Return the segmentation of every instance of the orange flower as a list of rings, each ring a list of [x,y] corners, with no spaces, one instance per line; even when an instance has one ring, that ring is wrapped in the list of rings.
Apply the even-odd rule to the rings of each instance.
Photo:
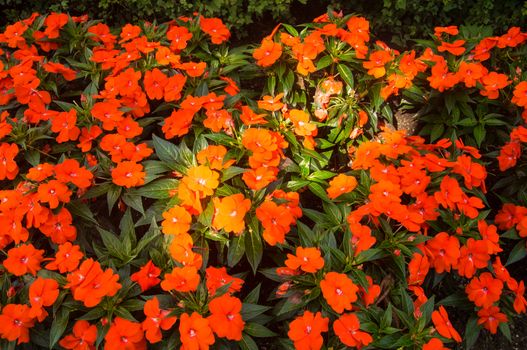
[[[77,269],[79,263],[83,256],[83,254],[80,250],[80,247],[77,245],[73,245],[69,242],[59,245],[58,250],[53,260],[44,267],[49,270],[59,270],[60,273],[71,272]]]
[[[72,108],[67,112],[61,112],[52,118],[51,130],[54,132],[59,134],[56,138],[57,143],[62,143],[68,141],[73,141],[77,140],[80,134],[80,129],[76,126],[77,120],[77,115],[76,110]]]
[[[348,29],[355,42],[367,42],[370,40],[369,33],[369,23],[367,19],[363,17],[353,16],[345,23]]]
[[[258,108],[273,112],[276,111],[280,110],[285,105],[280,101],[284,95],[284,93],[280,93],[274,97],[272,96],[266,95],[261,98],[263,99],[258,101]]]
[[[497,334],[497,329],[500,323],[504,323],[508,321],[508,319],[506,315],[500,312],[499,307],[495,306],[490,306],[490,307],[479,310],[477,314],[479,318],[477,323],[480,325],[483,324],[484,328],[485,328],[491,332],[491,334]]]
[[[511,83],[507,75],[494,72],[490,72],[490,73],[486,75],[481,78],[481,82],[483,86],[483,90],[480,90],[480,94],[487,97],[489,99],[497,99],[499,95],[499,90],[507,86]]]
[[[239,93],[240,89],[237,84],[234,80],[228,77],[221,77],[219,78],[227,83],[227,85],[224,89],[225,92],[229,95],[234,96]]]
[[[459,260],[458,265],[458,271],[459,275],[468,278],[472,278],[478,269],[486,268],[491,257],[488,253],[488,245],[486,241],[482,240],[474,240],[473,238],[469,238],[466,243],[466,246],[461,247]]]
[[[171,234],[176,236],[187,233],[189,231],[192,220],[192,218],[188,211],[184,208],[177,205],[162,213],[164,219],[162,223],[162,232],[166,234]]]
[[[429,271],[430,265],[429,261],[426,255],[422,255],[418,253],[414,253],[408,265],[409,276],[408,277],[408,285],[420,285],[424,282],[424,278],[425,278]]]
[[[35,322],[33,318],[29,316],[29,312],[30,308],[26,305],[12,304],[7,304],[2,310],[0,317],[0,334],[1,338],[11,341],[17,340],[17,344],[28,343],[30,339],[29,336],[29,328],[33,327]]]
[[[521,82],[515,86],[513,93],[513,98],[512,96],[511,102],[521,107],[527,107],[527,81],[523,81]]]
[[[499,164],[500,171],[505,171],[515,166],[517,162],[521,155],[521,146],[519,142],[508,142],[500,149],[500,153],[497,157]]]
[[[309,311],[305,311],[303,315],[298,317],[290,323],[289,327],[288,336],[293,342],[296,350],[317,350],[321,349],[324,340],[321,334],[323,332],[328,332],[328,327],[329,319],[322,316],[320,312],[314,314]]]
[[[228,293],[234,293],[240,291],[244,282],[242,279],[231,276],[228,274],[225,267],[217,268],[210,266],[206,268],[206,285],[208,292],[209,296],[213,297],[216,293],[217,289],[221,287],[230,283]]]
[[[201,165],[199,166],[191,167],[187,172],[187,174],[182,180],[183,183],[187,185],[189,189],[193,191],[200,192],[205,196],[209,196],[213,194],[214,190],[218,187],[219,183],[219,174],[206,166]]]
[[[431,260],[431,262],[437,273],[442,273],[445,271],[450,272],[452,267],[456,268],[458,264],[458,260],[460,255],[460,251],[459,249],[460,245],[459,241],[455,236],[451,236],[445,232],[441,232],[426,242],[426,251]]]
[[[54,12],[49,15],[45,18],[44,24],[46,27],[44,34],[50,39],[54,39],[59,37],[59,30],[63,27],[68,23],[68,15],[61,13],[54,13]]]
[[[285,243],[285,234],[290,231],[290,225],[294,223],[295,219],[289,211],[283,209],[281,205],[279,206],[272,201],[266,201],[256,209],[256,215],[264,227],[263,238],[269,245],[273,246],[279,243]]]
[[[353,282],[347,275],[335,272],[328,272],[320,283],[320,287],[322,291],[324,298],[334,311],[340,314],[345,310],[351,310],[352,306],[351,304],[357,300],[358,287]]]
[[[465,290],[468,296],[469,300],[473,301],[476,306],[486,308],[490,307],[495,302],[499,300],[502,292],[503,287],[503,283],[501,280],[493,278],[491,274],[487,272],[483,272],[479,277],[474,277],[466,287]]]
[[[17,155],[19,151],[18,145],[14,144],[2,143],[0,146],[0,180],[8,179],[9,180],[13,180],[16,176],[18,174],[19,170],[18,166],[14,159]]]
[[[145,91],[150,99],[163,99],[165,86],[168,84],[168,79],[166,75],[157,68],[155,68],[151,71],[146,71],[143,82],[144,82]]]
[[[231,159],[226,161],[225,157],[227,153],[227,149],[223,146],[219,145],[210,145],[197,153],[196,157],[200,165],[206,165],[215,170],[220,170],[225,169],[231,166],[236,160]]]
[[[440,339],[436,338],[432,338],[425,344],[423,346],[422,350],[449,350],[449,348],[444,347],[443,343]]]
[[[70,182],[80,188],[86,188],[92,185],[93,174],[84,167],[80,167],[79,162],[74,159],[65,159],[62,163],[55,165],[54,170],[56,179],[61,182],[66,183]]]
[[[90,325],[89,321],[80,320],[76,321],[73,327],[73,333],[67,335],[59,341],[59,345],[66,349],[73,350],[95,350],[95,343],[97,336],[97,329],[95,325]]]
[[[32,244],[23,244],[16,247],[9,249],[7,253],[7,258],[3,261],[3,265],[8,272],[16,276],[22,276],[29,273],[35,276],[37,272],[41,269],[40,264],[44,259],[43,256],[45,250],[36,250]]]
[[[143,292],[157,285],[161,280],[158,278],[160,274],[161,270],[153,264],[152,260],[150,260],[137,272],[133,273],[130,277],[131,280],[139,284],[140,287]]]
[[[448,314],[443,306],[440,306],[438,312],[437,310],[432,313],[432,320],[435,328],[441,336],[449,339],[453,339],[458,342],[461,342],[461,338],[459,334],[452,325],[449,320]]]
[[[343,315],[333,323],[333,328],[335,333],[343,344],[349,347],[354,347],[361,348],[370,344],[373,340],[370,334],[360,331],[360,323],[358,318],[354,313],[349,313]]]
[[[252,125],[265,124],[268,122],[265,118],[266,114],[257,114],[248,106],[243,106],[241,107],[242,113],[240,114],[240,118],[244,124],[248,126]]]
[[[439,39],[441,39],[442,34],[445,33],[453,36],[458,34],[459,33],[458,28],[457,26],[449,26],[447,27],[435,27],[434,30],[434,36]]]
[[[200,16],[199,22],[201,30],[211,36],[211,40],[213,44],[220,44],[228,40],[231,34],[229,30],[223,23],[221,19],[217,18],[207,18]]]
[[[146,350],[146,343],[140,323],[129,321],[120,317],[116,317],[113,322],[105,337],[106,343],[104,349],[107,350]]]
[[[202,256],[198,254],[193,251],[193,242],[192,237],[188,234],[184,233],[177,236],[177,238],[174,238],[170,244],[169,249],[170,255],[174,260],[178,262],[184,266],[192,266],[198,269],[200,269],[203,261]]]
[[[51,279],[46,279],[39,277],[30,285],[29,291],[29,301],[31,305],[31,308],[29,312],[29,317],[37,318],[39,322],[43,321],[48,314],[43,308],[54,304],[59,294],[59,285],[55,280]]]
[[[456,56],[458,56],[464,53],[466,49],[462,46],[466,43],[465,42],[464,40],[457,40],[452,43],[445,42],[441,42],[441,46],[438,46],[438,51],[440,52],[444,52],[446,51]]]
[[[241,234],[245,228],[245,224],[244,220],[246,213],[251,209],[251,201],[245,198],[243,194],[238,193],[222,198],[213,197],[214,211],[214,215],[212,223],[212,227],[217,230],[223,229],[227,232],[232,232],[236,234]]]
[[[363,67],[368,70],[367,74],[374,76],[375,78],[379,78],[385,75],[386,73],[385,65],[392,60],[392,56],[389,51],[383,50],[379,50],[371,53],[369,57],[369,61],[363,62]]]
[[[379,297],[380,293],[381,293],[381,289],[379,285],[373,283],[373,279],[369,276],[365,276],[368,283],[367,289],[361,286],[359,286],[359,292],[362,297],[364,305],[367,307],[375,302],[376,298]]]
[[[162,127],[162,131],[164,132],[166,138],[169,139],[173,138],[173,137],[186,135],[190,129],[193,119],[195,111],[187,109],[181,109],[179,110],[174,110],[169,117],[165,118],[164,123]]]
[[[250,169],[243,173],[242,179],[247,186],[249,188],[256,191],[261,189],[265,187],[277,179],[277,175],[278,171],[275,167],[259,167],[255,169]]]
[[[102,130],[97,126],[96,125],[92,125],[89,129],[87,128],[82,128],[81,130],[81,134],[79,138],[79,142],[77,145],[81,150],[82,152],[86,152],[90,151],[92,147],[92,143],[96,138],[102,134]]]
[[[180,338],[182,345],[181,350],[208,350],[210,346],[215,342],[214,336],[208,320],[194,311],[190,317],[187,313],[183,313],[180,318],[180,327],[179,325]]]
[[[178,100],[181,98],[181,92],[186,83],[187,77],[182,74],[175,74],[167,79],[167,81],[164,87],[164,98],[165,102],[170,102]],[[191,69],[192,68],[199,68],[187,64],[187,68]],[[182,106],[183,110],[185,108]]]
[[[330,185],[327,189],[328,196],[330,199],[334,199],[338,197],[343,194],[348,193],[354,190],[357,186],[357,181],[354,176],[350,176],[343,174],[339,174],[330,181],[329,184]]]
[[[207,62],[189,62],[187,63],[183,63],[179,65],[180,68],[186,72],[188,76],[193,77],[197,77],[202,76],[207,66]]]
[[[257,65],[264,67],[268,67],[272,65],[279,59],[282,54],[282,46],[278,43],[274,42],[271,38],[267,37],[262,40],[260,47],[256,48],[253,52],[253,58],[257,61]]]
[[[85,307],[93,307],[99,304],[105,296],[114,296],[120,289],[122,285],[117,282],[119,279],[119,275],[115,274],[112,269],[109,268],[103,271],[99,263],[90,258],[84,261],[77,270],[67,275],[67,283],[64,288],[70,288],[74,299],[83,302]]]
[[[49,204],[50,209],[54,209],[58,207],[59,202],[67,203],[70,201],[70,197],[72,193],[66,185],[56,180],[51,180],[47,183],[41,184],[38,187],[38,198],[40,202]]]
[[[227,294],[225,294],[210,301],[209,308],[211,315],[207,318],[213,331],[218,337],[238,341],[242,339],[242,333],[245,323],[240,314],[242,308],[242,304],[240,300]]]
[[[179,292],[191,292],[196,291],[198,286],[200,282],[200,276],[196,268],[192,266],[186,266],[184,267],[175,267],[171,273],[165,274],[165,279],[161,283],[161,288],[166,291],[175,290]]]
[[[187,47],[187,43],[192,37],[192,33],[190,33],[186,27],[180,26],[173,26],[166,32],[167,39],[171,41],[171,49],[176,52],[184,49]]]
[[[113,183],[119,186],[123,186],[127,188],[139,186],[144,183],[144,179],[146,174],[143,171],[143,166],[134,162],[128,161],[124,161],[119,163],[111,172],[112,178]]]
[[[305,272],[310,273],[315,273],[319,270],[324,266],[324,260],[321,256],[320,250],[318,248],[310,247],[305,248],[301,247],[296,247],[296,256],[291,254],[287,254],[287,260],[285,261],[285,265],[293,270],[300,269]]]
[[[146,319],[142,323],[142,328],[145,332],[146,338],[151,344],[156,343],[162,340],[162,335],[161,330],[168,330],[174,325],[177,320],[176,316],[168,316],[170,312],[169,310],[161,310],[159,306],[159,302],[156,296],[152,298],[145,302],[144,308],[144,312]]]
[[[463,60],[460,64],[457,74],[459,81],[464,82],[466,87],[475,87],[477,82],[484,76],[488,73],[487,69],[480,63],[468,63]]]

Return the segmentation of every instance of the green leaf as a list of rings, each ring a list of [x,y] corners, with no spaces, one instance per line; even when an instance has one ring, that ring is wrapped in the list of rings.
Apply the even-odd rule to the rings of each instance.
[[[260,291],[261,287],[261,283],[260,283],[245,297],[244,302],[244,303],[248,303],[257,304],[259,299]]]
[[[69,311],[64,307],[62,307],[55,316],[51,325],[50,332],[49,344],[49,348],[52,349],[61,337],[66,329],[68,324],[69,318]]]
[[[250,336],[246,334],[242,334],[242,338],[238,343],[240,347],[240,349],[245,350],[257,350],[259,349],[257,344],[256,343]]]
[[[254,274],[255,274],[262,258],[263,252],[263,247],[260,235],[259,228],[259,223],[257,218],[254,216],[249,225],[249,229],[244,233],[245,239],[245,253],[247,258],[252,268]]]
[[[112,185],[108,188],[107,193],[107,201],[109,214],[111,215],[112,210],[116,202],[119,198],[121,194],[123,188],[115,185]]]
[[[389,303],[381,318],[380,327],[382,329],[384,329],[390,326],[392,322],[392,314],[393,312],[391,303]]]
[[[527,250],[525,246],[525,242],[524,240],[520,240],[514,247],[511,251],[508,258],[506,263],[505,266],[507,266],[516,262],[526,257],[527,255]]]
[[[129,192],[138,195],[142,197],[154,199],[163,199],[170,198],[173,190],[177,189],[179,182],[177,179],[166,178],[157,180],[151,182],[146,185]]]
[[[337,69],[341,77],[349,87],[353,89],[354,87],[354,81],[353,74],[350,68],[347,66],[343,64],[337,64]]]
[[[145,215],[141,196],[137,195],[133,195],[133,193],[127,192],[122,197],[123,202],[128,206],[134,209],[139,212],[143,215]]]
[[[465,346],[467,350],[470,350],[473,346],[477,340],[480,332],[481,328],[477,323],[478,319],[474,316],[472,316],[468,321],[465,328],[465,332],[464,336],[465,340]]]
[[[223,171],[221,179],[221,182],[224,182],[234,177],[247,171],[247,169],[242,168],[234,166],[232,166]]]
[[[152,135],[153,144],[155,149],[155,152],[159,159],[172,169],[175,169],[174,164],[178,163],[178,157],[179,151],[178,147],[174,144],[167,141],[155,135]]]
[[[271,331],[271,330],[264,326],[258,323],[252,323],[252,322],[246,324],[243,331],[248,334],[254,337],[260,338],[263,337],[272,337],[277,336],[277,334]]]
[[[321,185],[317,183],[312,182],[308,184],[308,188],[309,188],[311,192],[321,199],[326,202],[330,202],[330,201],[325,190],[324,189]]]
[[[240,236],[236,236],[232,239],[230,241],[227,256],[227,260],[228,266],[232,267],[236,265],[240,260],[243,256],[245,251],[245,239],[244,235],[246,235],[249,233],[245,233],[245,234]]]
[[[249,321],[253,319],[267,311],[271,309],[270,307],[262,305],[253,304],[247,303],[243,303],[242,305],[242,309],[240,313],[244,321]]]
[[[485,138],[486,134],[486,130],[484,124],[479,124],[474,128],[473,135],[474,133],[474,137],[479,148],[481,145],[481,144]]]
[[[66,206],[66,207],[74,217],[79,217],[91,222],[97,225],[98,223],[90,209],[86,204],[78,200],[70,202]]]
[[[116,235],[97,226],[98,233],[99,232],[102,239],[104,245],[108,251],[108,253],[114,257],[118,258],[122,260],[125,258],[123,254],[124,248],[122,243]]]

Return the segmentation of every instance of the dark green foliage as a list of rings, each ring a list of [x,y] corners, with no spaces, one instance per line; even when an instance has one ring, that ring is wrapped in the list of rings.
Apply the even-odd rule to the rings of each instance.
[[[368,20],[380,39],[385,40],[391,45],[407,49],[413,44],[411,39],[424,38],[432,33],[435,26],[464,25],[483,25],[492,27],[494,35],[501,35],[509,28],[513,26],[519,26],[523,28],[527,25],[527,0],[508,0],[504,1],[488,0],[399,0],[369,1],[365,0],[357,1],[337,1],[331,0],[332,5],[335,9],[339,9],[346,13],[354,12],[364,15]]]

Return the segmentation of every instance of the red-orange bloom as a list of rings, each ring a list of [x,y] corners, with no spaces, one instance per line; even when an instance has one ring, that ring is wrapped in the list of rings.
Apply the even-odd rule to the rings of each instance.
[[[19,151],[17,144],[2,143],[0,146],[0,180],[8,179],[9,180],[13,180],[16,176],[18,174],[19,170],[18,166],[14,159],[17,155]]]
[[[0,315],[0,334],[1,338],[11,341],[17,340],[17,344],[25,343],[29,343],[29,328],[33,327],[35,322],[33,317],[29,316],[29,308],[27,305],[9,304],[2,308],[2,312]]]
[[[228,274],[225,267],[217,268],[210,266],[206,270],[206,285],[208,292],[209,296],[214,296],[218,288],[219,288],[230,283],[228,293],[234,293],[240,291],[244,282],[242,279],[232,276]]]
[[[61,273],[70,272],[76,270],[83,255],[78,245],[73,245],[69,242],[59,245],[58,250],[53,260],[44,267],[49,270],[57,270]]]
[[[208,319],[202,317],[202,316],[194,311],[190,317],[187,313],[183,313],[180,318],[180,327],[179,325],[180,338],[182,345],[181,350],[208,350],[210,346],[215,342],[215,339],[211,328]]]
[[[296,255],[287,254],[287,260],[285,261],[285,265],[293,270],[300,269],[305,272],[310,273],[314,273],[321,269],[324,265],[324,261],[318,248],[310,247],[305,248],[301,247],[296,247]]]
[[[342,174],[340,174],[335,177],[329,182],[329,186],[327,189],[328,196],[330,199],[334,199],[338,197],[343,194],[348,193],[354,190],[357,186],[357,181],[355,177]]]
[[[477,314],[479,318],[477,323],[485,328],[490,331],[491,334],[497,334],[497,329],[500,323],[504,323],[508,321],[507,317],[504,313],[498,312],[500,311],[499,307],[495,306],[490,306],[490,307],[479,310]]]
[[[490,256],[488,253],[488,245],[486,241],[482,240],[474,240],[473,238],[469,238],[465,246],[461,247],[459,260],[458,263],[458,271],[459,275],[468,278],[472,278],[478,269],[481,269],[487,267]]]
[[[166,234],[171,234],[176,236],[187,233],[189,231],[192,220],[190,213],[184,208],[177,205],[162,213],[164,219],[162,223],[162,232]]]
[[[48,314],[44,309],[45,307],[53,305],[57,298],[59,294],[59,285],[55,280],[51,279],[46,279],[39,277],[30,285],[29,291],[29,301],[31,305],[29,316],[36,318],[41,322]]]
[[[43,260],[44,250],[36,250],[32,244],[23,244],[19,246],[9,249],[7,253],[7,258],[3,261],[3,265],[8,272],[16,276],[22,276],[29,273],[35,276],[37,272],[41,269],[40,264]]]
[[[59,345],[66,349],[73,350],[95,350],[95,343],[97,336],[97,329],[95,325],[91,325],[88,321],[80,320],[76,321],[73,327],[73,333],[67,335],[59,341]]]
[[[292,225],[295,221],[293,215],[282,207],[271,201],[266,201],[256,209],[256,215],[264,227],[263,238],[269,245],[273,246],[279,243],[285,243],[285,234],[289,232],[291,223]]]
[[[333,328],[335,333],[343,344],[349,347],[356,347],[360,349],[361,347],[366,346],[371,343],[373,339],[370,334],[360,331],[360,323],[358,318],[354,313],[349,313],[343,315],[333,323]]]
[[[183,183],[187,185],[189,189],[193,191],[200,192],[205,196],[209,196],[213,194],[214,190],[218,187],[219,183],[219,174],[215,171],[206,166],[201,165],[199,166],[191,167],[187,172],[187,174],[182,180]]]
[[[212,43],[216,44],[220,44],[229,39],[231,34],[228,28],[224,24],[221,19],[217,18],[206,18],[201,16],[199,22],[201,30],[211,36]]]
[[[282,54],[282,46],[278,43],[267,37],[261,41],[261,46],[254,50],[253,55],[257,62],[257,65],[264,67],[268,67],[274,64]]]
[[[83,302],[86,307],[93,307],[99,304],[105,296],[113,296],[118,292],[122,285],[118,283],[119,275],[115,274],[112,269],[109,268],[103,271],[99,263],[90,258],[84,261],[77,270],[67,275],[67,283],[65,288],[70,288],[74,299]]]
[[[461,342],[461,338],[459,334],[452,325],[450,321],[447,313],[444,307],[440,306],[438,312],[437,310],[432,313],[432,319],[434,326],[440,335],[444,337],[449,339],[453,339],[458,342]]]
[[[214,211],[214,215],[212,223],[212,227],[218,230],[223,229],[227,232],[232,232],[236,234],[241,234],[245,228],[244,217],[251,207],[251,201],[245,198],[243,194],[235,194],[221,198],[213,197]]]
[[[346,310],[351,310],[353,301],[354,303],[357,299],[358,288],[349,277],[345,274],[334,272],[328,272],[320,283],[320,287],[322,291],[324,298],[331,307],[339,314]]]
[[[242,334],[245,324],[240,314],[242,308],[242,304],[240,300],[227,294],[225,294],[210,301],[209,306],[209,310],[211,314],[208,318],[210,326],[215,334],[219,337],[237,341],[242,340]]]
[[[137,272],[133,273],[130,277],[131,280],[139,284],[140,287],[143,292],[157,285],[161,280],[158,278],[161,272],[161,270],[153,264],[152,260],[150,260]]]
[[[146,343],[140,323],[129,321],[120,317],[116,317],[105,337],[106,344],[104,350],[146,350]]]
[[[458,56],[462,54],[466,49],[462,46],[466,43],[465,42],[464,40],[457,40],[452,43],[444,42],[443,41],[439,47],[438,45],[438,51],[440,52],[444,52],[446,51],[456,56]]]
[[[441,273],[445,271],[449,272],[452,267],[456,268],[460,254],[460,249],[459,251],[460,244],[457,237],[448,235],[446,232],[441,232],[426,242],[426,250],[427,254],[431,260],[431,262],[437,273]]]
[[[495,302],[499,300],[502,292],[503,287],[503,283],[501,280],[493,278],[491,274],[487,272],[483,272],[479,277],[474,277],[466,287],[465,290],[468,296],[469,300],[473,301],[476,306],[486,308],[490,307]]]
[[[289,327],[288,336],[293,342],[296,350],[317,350],[321,349],[324,340],[321,334],[323,332],[328,332],[328,327],[329,319],[322,316],[320,312],[314,314],[309,311],[305,311],[303,315],[298,317],[290,323]]]
[[[167,316],[171,312],[168,310],[164,310],[160,309],[159,304],[157,297],[154,297],[146,302],[144,306],[144,311],[146,318],[142,323],[142,328],[145,332],[146,339],[151,343],[156,343],[162,340],[162,335],[161,330],[168,330],[174,325],[177,320],[176,316]]]
[[[196,291],[200,281],[200,276],[197,269],[193,266],[186,266],[182,267],[175,267],[171,273],[165,274],[165,279],[161,283],[161,288],[166,291],[175,290],[179,292],[191,292]]]
[[[143,170],[143,166],[134,162],[129,161],[125,161],[118,164],[111,172],[112,180],[116,185],[123,186],[127,188],[143,185],[144,179],[146,175]]]
[[[51,209],[57,208],[60,202],[67,203],[70,201],[70,197],[72,193],[66,185],[59,181],[55,180],[51,180],[47,183],[41,184],[38,187],[38,199],[43,203],[48,203]]]
[[[418,253],[414,253],[408,265],[409,276],[407,280],[409,285],[421,285],[424,281],[424,279],[428,273],[430,268],[430,264],[428,259],[426,255],[422,255]]]

